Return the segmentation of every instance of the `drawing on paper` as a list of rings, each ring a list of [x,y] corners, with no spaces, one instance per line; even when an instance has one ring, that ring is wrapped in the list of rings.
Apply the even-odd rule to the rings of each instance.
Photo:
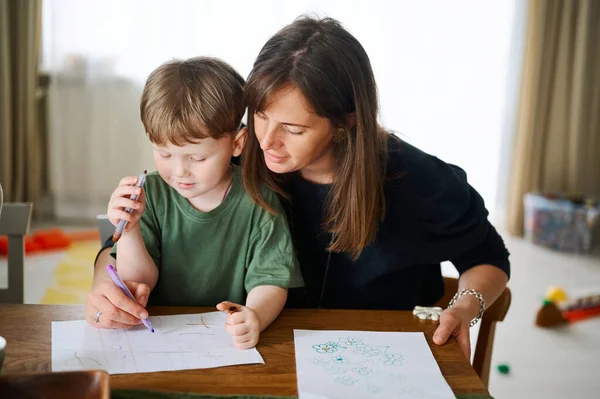
[[[326,331],[294,330],[299,398],[307,397],[340,398],[417,398],[422,397],[455,398],[441,374],[422,333],[376,332],[354,331]]]
[[[239,364],[265,363],[256,349],[240,350],[233,343],[231,337],[225,329],[226,314],[219,312],[200,314],[151,317],[156,332],[152,335],[142,326],[128,330],[96,329],[84,321],[52,322],[52,371],[67,371],[93,369],[103,369],[112,374],[121,374],[218,367]]]
[[[404,357],[401,353],[393,353],[389,345],[373,345],[365,343],[362,339],[350,336],[346,336],[324,343],[313,344],[312,348],[316,355],[311,361],[314,365],[321,367],[323,372],[332,375],[335,383],[346,386],[355,385],[364,381],[366,391],[371,394],[378,394],[384,389],[376,383],[372,382],[370,376],[376,376],[380,378],[385,373],[398,367],[402,366]]]

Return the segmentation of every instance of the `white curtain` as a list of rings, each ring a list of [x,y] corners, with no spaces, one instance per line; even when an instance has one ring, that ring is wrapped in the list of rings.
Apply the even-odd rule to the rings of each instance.
[[[105,211],[108,197],[122,176],[139,174],[142,169],[153,169],[150,147],[139,119],[139,97],[145,79],[151,70],[168,59],[205,55],[220,57],[234,66],[243,76],[247,76],[260,49],[272,34],[304,12],[337,18],[359,39],[369,54],[379,86],[382,124],[398,132],[407,140],[445,160],[462,166],[493,212],[501,174],[501,142],[513,128],[509,121],[516,103],[511,93],[511,68],[520,63],[521,45],[513,40],[515,32],[522,29],[517,17],[525,5],[517,0],[490,2],[473,1],[373,1],[352,3],[345,1],[288,1],[266,0],[243,1],[125,0],[45,0],[43,22],[43,68],[51,72],[50,105],[51,137],[51,180],[57,215],[61,217],[90,217]]]

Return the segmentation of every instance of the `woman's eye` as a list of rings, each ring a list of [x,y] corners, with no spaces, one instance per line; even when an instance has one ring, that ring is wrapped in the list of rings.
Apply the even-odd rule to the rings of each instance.
[[[202,162],[206,159],[204,158],[193,158],[192,156],[191,160],[195,162]]]
[[[303,133],[305,132],[302,130],[295,130],[291,129],[287,126],[284,126],[285,131],[291,134],[295,135],[299,135]]]
[[[262,120],[266,120],[267,118],[265,114],[261,112],[256,112],[255,114],[258,118]]]

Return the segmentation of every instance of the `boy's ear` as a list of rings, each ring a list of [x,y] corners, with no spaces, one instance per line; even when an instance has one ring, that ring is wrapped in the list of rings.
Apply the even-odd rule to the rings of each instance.
[[[239,130],[236,134],[234,141],[233,156],[236,157],[240,156],[241,154],[246,141],[247,135],[247,129],[248,128],[244,127],[243,128]]]

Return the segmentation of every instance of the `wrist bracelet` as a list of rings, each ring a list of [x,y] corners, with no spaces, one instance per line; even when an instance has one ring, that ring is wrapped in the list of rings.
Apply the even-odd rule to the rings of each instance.
[[[459,298],[463,295],[467,294],[475,296],[480,302],[480,307],[478,315],[473,319],[472,319],[470,323],[470,327],[473,327],[482,317],[485,310],[485,305],[486,305],[485,301],[480,293],[472,289],[465,289],[455,294],[448,304],[448,308],[451,308]]]

